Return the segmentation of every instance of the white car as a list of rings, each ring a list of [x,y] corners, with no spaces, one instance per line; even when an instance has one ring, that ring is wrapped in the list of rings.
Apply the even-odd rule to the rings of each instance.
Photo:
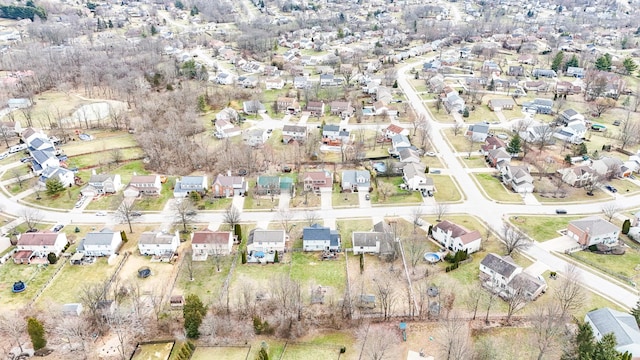
[[[7,152],[3,152],[5,153],[1,153],[0,156],[0,160],[7,158],[9,155],[9,153]]]
[[[100,212],[96,212],[96,216],[106,216],[107,214],[107,213],[103,211],[98,211]]]

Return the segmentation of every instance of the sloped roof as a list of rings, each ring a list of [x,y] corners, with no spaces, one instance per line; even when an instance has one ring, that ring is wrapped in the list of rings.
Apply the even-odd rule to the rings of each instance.
[[[218,231],[203,230],[194,232],[192,239],[192,244],[210,244],[227,245],[229,242],[229,238],[232,237],[232,232]]]
[[[608,308],[602,308],[590,312],[584,317],[590,321],[600,334],[605,335],[603,334],[613,333],[616,338],[618,346],[623,346],[631,344],[640,344],[640,330],[633,316],[629,314]]]
[[[18,241],[17,246],[35,246],[44,245],[51,246],[55,244],[56,240],[60,233],[42,232],[38,232],[34,233],[25,233],[21,235]]]
[[[171,233],[155,232],[148,231],[142,233],[138,241],[138,244],[150,245],[159,244],[157,245],[164,244],[171,244],[175,235]]]
[[[482,265],[492,270],[498,274],[505,277],[505,278],[509,278],[519,267],[512,262],[498,255],[493,253],[489,253],[481,262],[481,266]]]
[[[107,245],[111,245],[111,243],[115,233],[113,230],[105,228],[98,232],[88,232],[84,240],[84,246],[91,245],[98,246]]]
[[[247,244],[252,244],[258,242],[285,242],[285,234],[284,230],[266,230],[257,228],[250,231],[247,241]]]
[[[602,234],[606,234],[614,232],[619,230],[621,228],[597,216],[592,216],[585,218],[571,221],[568,223],[581,230],[589,233],[590,235],[595,236]]]
[[[460,237],[470,232],[469,231],[469,230],[461,226],[447,220],[443,220],[435,225],[433,229],[438,229],[446,233],[450,231],[451,231],[451,236],[454,238]]]

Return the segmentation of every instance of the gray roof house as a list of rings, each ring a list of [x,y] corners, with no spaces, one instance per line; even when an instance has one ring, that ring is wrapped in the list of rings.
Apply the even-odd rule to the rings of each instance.
[[[369,171],[363,170],[346,170],[342,172],[341,181],[341,186],[343,191],[363,191],[368,192],[370,187],[371,176]]]
[[[92,174],[88,182],[86,187],[81,190],[82,194],[86,196],[93,196],[103,194],[111,194],[115,193],[122,188],[121,176],[118,174]]]
[[[83,240],[82,239],[78,246],[77,251],[89,256],[110,256],[116,253],[122,243],[122,238],[120,232],[105,228],[98,232],[89,232]]]
[[[470,124],[466,135],[470,137],[473,142],[480,142],[484,143],[485,142],[489,132],[489,125],[483,123],[479,123],[475,124]]]
[[[177,229],[175,233],[147,231],[142,233],[138,241],[138,248],[141,254],[141,255],[164,256],[169,256],[175,253],[179,245],[180,241]]]
[[[179,198],[183,198],[188,196],[192,192],[197,192],[202,195],[207,191],[208,187],[208,180],[206,175],[202,176],[184,176],[180,179],[176,180],[174,188],[174,197]]]
[[[265,107],[260,101],[256,100],[250,100],[248,101],[244,101],[243,104],[243,112],[246,114],[254,114],[263,113],[267,112]]]
[[[257,228],[252,230],[251,230],[247,239],[247,252],[250,253],[254,251],[266,252],[275,251],[282,252],[284,251],[287,238],[284,230],[268,230]]]
[[[316,223],[303,229],[303,247],[304,251],[316,251],[335,250],[339,250],[341,243],[340,235],[337,230],[332,230],[328,227],[324,227]]]
[[[522,290],[529,299],[535,299],[546,290],[547,286],[543,279],[534,277],[524,272],[522,268],[516,264],[511,257],[507,256],[503,257],[496,254],[490,253],[480,262],[480,278],[483,286],[498,294],[503,298],[513,291]]]
[[[530,102],[525,102],[522,104],[523,112],[528,112],[542,114],[550,114],[554,111],[552,110],[553,104],[553,100],[547,99],[537,98]]]
[[[354,256],[362,253],[366,253],[384,255],[389,254],[393,250],[394,242],[391,227],[386,222],[382,221],[375,224],[372,231],[364,232],[358,232],[356,231],[352,233],[352,243]]]
[[[585,322],[591,326],[595,339],[599,341],[605,334],[613,333],[616,339],[616,350],[622,353],[627,352],[631,353],[634,359],[640,357],[640,330],[634,317],[628,313],[618,311],[608,308],[601,308],[587,313],[585,317]]]

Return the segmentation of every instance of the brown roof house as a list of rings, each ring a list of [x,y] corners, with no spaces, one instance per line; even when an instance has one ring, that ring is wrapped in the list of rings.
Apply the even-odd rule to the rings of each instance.
[[[296,98],[284,97],[279,97],[276,101],[277,106],[278,110],[284,113],[287,113],[294,114],[300,111],[300,107],[299,103]]]
[[[221,174],[217,175],[212,184],[211,189],[212,195],[215,197],[223,197],[242,196],[246,193],[248,188],[248,184],[243,176],[232,176],[229,171],[228,175],[223,175]]]
[[[333,180],[332,173],[326,170],[320,170],[318,171],[310,171],[303,173],[302,178],[303,185],[305,191],[312,191],[316,192],[321,191],[332,192]]]
[[[568,225],[567,230],[567,236],[575,240],[584,247],[600,244],[610,245],[618,243],[621,228],[597,216],[593,216],[585,218],[571,221]]]
[[[124,191],[124,197],[137,197],[141,195],[160,195],[162,188],[161,183],[160,176],[156,175],[147,175],[141,176],[137,175],[132,177],[128,185]]]
[[[30,263],[33,257],[46,258],[49,253],[53,253],[59,257],[68,242],[65,232],[52,233],[54,232],[37,232],[35,233],[25,233],[20,236],[16,246],[16,251],[13,255],[14,262],[19,264]]]
[[[209,255],[230,255],[234,241],[234,237],[233,232],[204,230],[202,231],[197,231],[192,234],[192,256],[194,261],[206,261]]]
[[[447,248],[453,251],[465,251],[469,254],[479,251],[482,237],[478,230],[471,231],[461,226],[447,220],[443,220],[435,225],[432,229],[432,237],[442,245]]]

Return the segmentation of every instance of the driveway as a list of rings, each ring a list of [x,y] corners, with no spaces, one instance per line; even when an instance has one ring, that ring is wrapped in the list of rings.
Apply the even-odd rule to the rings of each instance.
[[[554,251],[557,252],[563,253],[567,250],[574,249],[580,245],[573,239],[568,236],[561,236],[538,244],[540,247],[550,252]]]
[[[243,196],[233,196],[232,201],[232,206],[241,211],[244,207],[245,197]]]
[[[286,192],[282,192],[279,197],[279,209],[285,210],[289,208],[291,197],[289,193],[285,191]]]
[[[366,200],[366,195],[370,193],[363,191],[359,191],[358,193],[359,203],[359,207],[362,208],[371,208],[371,202],[370,200]]]
[[[321,191],[321,209],[325,210],[329,209],[332,209],[332,192],[330,191]]]
[[[310,116],[311,115],[307,112],[303,112],[300,119],[298,123],[298,125],[306,125],[307,122]]]

